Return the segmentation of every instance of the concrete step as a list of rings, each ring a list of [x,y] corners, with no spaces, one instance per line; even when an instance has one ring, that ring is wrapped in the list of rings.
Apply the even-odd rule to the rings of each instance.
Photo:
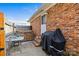
[[[35,41],[33,41],[33,43],[35,47],[39,47],[41,45]]]
[[[42,42],[41,41],[41,39],[37,39],[33,40],[36,41],[38,43]]]

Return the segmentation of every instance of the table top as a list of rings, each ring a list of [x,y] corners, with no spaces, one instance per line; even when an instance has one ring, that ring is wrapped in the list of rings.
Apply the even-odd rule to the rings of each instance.
[[[6,41],[19,41],[24,39],[24,37],[22,36],[10,36],[6,38]]]

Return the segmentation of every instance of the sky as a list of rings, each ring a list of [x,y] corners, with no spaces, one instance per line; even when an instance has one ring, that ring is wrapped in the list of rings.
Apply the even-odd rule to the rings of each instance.
[[[35,12],[36,10],[42,6],[42,4],[40,3],[0,3],[0,12],[3,12],[5,16],[5,17],[8,21],[17,22],[24,22],[28,20]]]

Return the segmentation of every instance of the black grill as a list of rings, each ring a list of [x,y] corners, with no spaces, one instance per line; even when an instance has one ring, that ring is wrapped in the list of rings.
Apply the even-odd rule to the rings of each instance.
[[[63,55],[64,47],[65,49],[65,44],[66,42],[64,37],[60,29],[56,29],[55,31],[49,31],[42,34],[42,49],[50,55]]]

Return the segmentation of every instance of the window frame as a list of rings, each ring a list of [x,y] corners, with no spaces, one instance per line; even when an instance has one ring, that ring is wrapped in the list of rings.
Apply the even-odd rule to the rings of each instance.
[[[46,24],[46,15],[45,14],[41,16],[41,21],[42,19],[41,24]]]

